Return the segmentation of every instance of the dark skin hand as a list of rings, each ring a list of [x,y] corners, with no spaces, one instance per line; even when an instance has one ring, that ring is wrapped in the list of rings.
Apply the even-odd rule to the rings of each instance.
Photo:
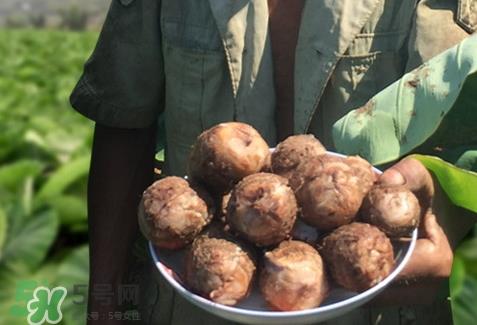
[[[419,229],[419,237],[414,251],[409,262],[393,284],[374,300],[370,305],[393,305],[430,304],[435,300],[438,293],[446,283],[452,269],[453,253],[457,245],[476,222],[475,217],[470,212],[452,205],[434,177],[419,161],[411,158],[405,158],[384,172],[378,181],[384,184],[403,184],[416,194],[420,202],[423,212]]]
[[[124,303],[118,300],[118,288],[120,284],[127,284],[125,276],[131,263],[133,245],[139,233],[136,215],[138,204],[144,189],[152,183],[153,173],[155,138],[156,133],[155,126],[145,129],[117,129],[103,126],[96,124],[88,189],[88,205],[90,249],[90,284],[88,314],[98,313],[99,320],[88,320],[88,324],[117,324],[126,322],[109,319],[109,313],[122,312],[127,308]],[[98,285],[107,285],[113,295],[110,302],[91,294],[98,290]]]

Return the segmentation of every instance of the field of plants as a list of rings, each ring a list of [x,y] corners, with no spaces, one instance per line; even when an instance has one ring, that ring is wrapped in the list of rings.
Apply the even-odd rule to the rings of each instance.
[[[33,289],[43,284],[51,287],[59,285],[66,287],[70,293],[63,304],[63,324],[84,324],[86,303],[82,302],[88,281],[88,252],[87,248],[86,187],[92,135],[92,124],[69,108],[68,97],[81,71],[82,64],[92,49],[98,34],[50,31],[18,30],[14,31],[0,30],[0,119],[0,324],[26,324],[26,303],[32,296]]]
[[[68,100],[69,94],[79,76],[83,63],[92,49],[97,37],[97,33],[77,33],[60,31],[0,30],[0,273],[0,325],[24,325],[27,313],[26,305],[35,288],[41,285],[66,287],[69,292],[62,309],[64,316],[61,324],[72,325],[83,324],[86,312],[86,294],[88,279],[88,264],[86,202],[86,186],[92,136],[92,124],[69,108]],[[473,324],[477,317],[477,238],[474,233],[458,250],[451,281],[454,316],[457,325]]]

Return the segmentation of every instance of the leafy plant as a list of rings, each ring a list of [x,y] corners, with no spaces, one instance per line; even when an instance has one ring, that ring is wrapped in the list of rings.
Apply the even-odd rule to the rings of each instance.
[[[477,318],[477,309],[475,306],[475,299],[477,296],[477,236],[468,240],[461,245],[457,251],[455,256],[451,279],[451,295],[453,310],[454,323],[457,325],[462,325],[473,324]]]
[[[63,286],[70,292],[63,306],[64,316],[62,324],[85,324],[86,301],[76,304],[72,302],[74,287],[78,285],[84,286],[88,284],[88,253],[86,241],[86,189],[92,133],[92,123],[77,114],[69,107],[68,96],[78,77],[82,66],[97,36],[93,33],[79,33],[52,31],[13,30],[0,30],[0,55],[4,62],[0,69],[0,145],[0,325],[26,324],[26,304],[37,286],[46,285],[50,287]]]

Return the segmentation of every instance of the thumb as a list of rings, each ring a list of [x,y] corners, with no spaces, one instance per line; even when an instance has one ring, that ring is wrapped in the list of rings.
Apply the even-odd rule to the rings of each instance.
[[[432,176],[429,172],[418,160],[411,158],[405,158],[385,171],[378,179],[378,183],[384,185],[403,185],[408,189],[414,193],[419,200],[422,207],[423,207],[423,211],[427,210],[430,206],[432,198],[434,195],[434,188]]]
[[[448,240],[443,230],[438,223],[434,214],[429,211],[425,215],[420,229],[422,236],[417,240],[415,248],[408,263],[403,270],[398,276],[398,280],[406,280],[420,278],[427,278],[432,279],[448,277],[451,271],[453,258],[453,253]]]

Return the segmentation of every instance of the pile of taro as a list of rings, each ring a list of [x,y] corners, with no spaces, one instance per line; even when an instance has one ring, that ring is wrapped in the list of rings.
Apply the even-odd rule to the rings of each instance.
[[[233,122],[220,124],[202,133],[196,141],[188,162],[188,178],[166,177],[156,182],[145,190],[139,211],[139,221],[142,232],[159,250],[186,250],[184,268],[176,270],[189,290],[218,303],[233,306],[248,296],[255,284],[271,309],[283,311],[302,310],[319,306],[334,287],[340,286],[351,291],[362,292],[382,281],[394,269],[393,239],[409,235],[419,222],[420,210],[416,197],[403,186],[386,186],[379,184],[377,175],[370,164],[358,156],[342,157],[328,153],[319,141],[312,135],[291,136],[279,144],[273,152],[257,131],[247,124]]]

